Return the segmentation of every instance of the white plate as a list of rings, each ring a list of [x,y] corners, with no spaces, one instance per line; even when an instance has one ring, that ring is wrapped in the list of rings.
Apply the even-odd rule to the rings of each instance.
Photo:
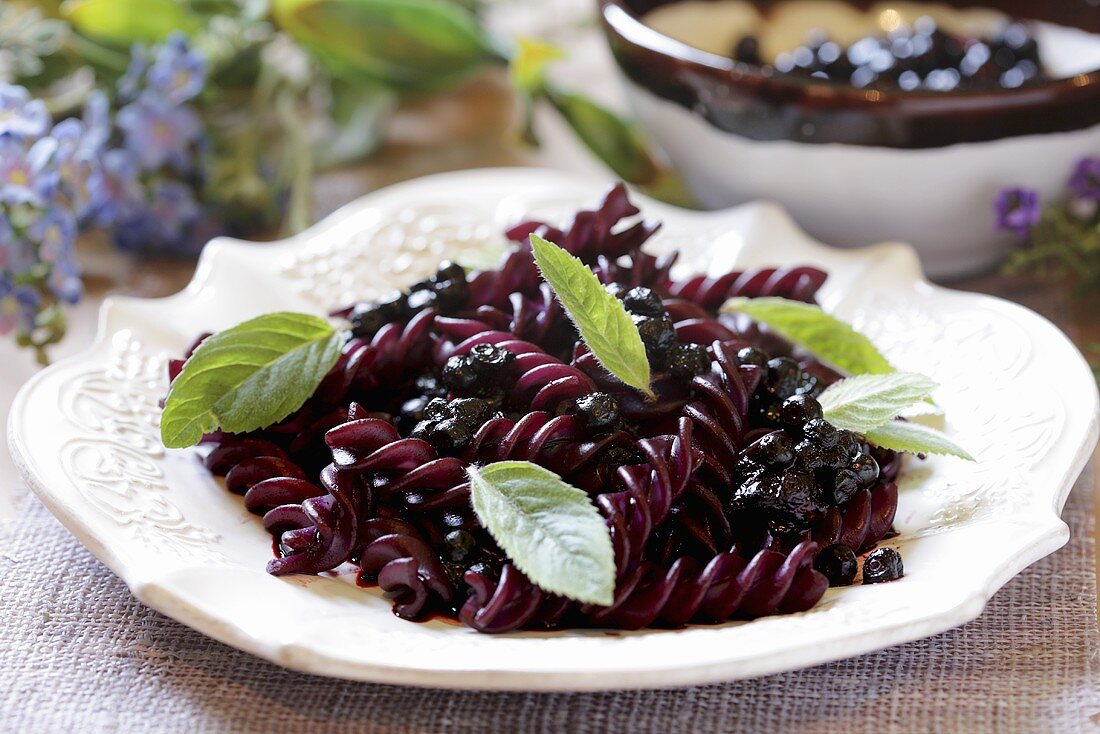
[[[555,221],[596,202],[606,185],[550,171],[507,169],[455,173],[406,183],[369,195],[294,240],[261,246],[219,239],[206,248],[193,283],[179,295],[159,300],[113,299],[104,305],[98,340],[88,352],[42,371],[21,390],[10,415],[9,438],[14,457],[35,492],[57,517],[148,605],[216,639],[297,670],[352,679],[453,688],[567,690],[674,686],[761,675],[820,663],[931,635],[973,619],[996,590],[1024,567],[1066,543],[1069,531],[1058,515],[1097,438],[1097,386],[1081,356],[1054,326],[1019,306],[988,297],[940,289],[923,281],[912,249],[894,243],[861,250],[833,250],[807,239],[775,205],[755,204],[724,212],[688,213],[636,197],[646,214],[666,221],[650,250],[679,247],[685,267],[719,272],[738,266],[810,263],[832,273],[821,294],[822,304],[873,337],[897,366],[930,374],[943,384],[935,398],[946,410],[948,431],[980,459],[976,465],[946,458],[911,464],[904,477],[897,522],[907,575],[897,583],[832,590],[808,613],[673,631],[524,633],[490,636],[440,622],[417,624],[397,619],[380,593],[355,587],[350,576],[274,578],[263,571],[272,545],[260,522],[201,467],[197,450],[165,451],[158,441],[158,399],[166,392],[165,359],[181,352],[194,336],[272,310],[316,311],[391,289],[429,272],[443,256],[500,243],[503,226],[531,213]]]

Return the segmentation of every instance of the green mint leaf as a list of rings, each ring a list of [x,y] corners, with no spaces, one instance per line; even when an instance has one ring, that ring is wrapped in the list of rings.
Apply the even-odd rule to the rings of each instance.
[[[816,357],[850,374],[887,374],[895,371],[888,361],[866,337],[858,333],[848,324],[824,312],[818,306],[776,297],[758,298],[733,298],[723,306],[723,311],[746,314],[755,321],[764,324],[784,338],[808,350]]]
[[[828,387],[818,398],[827,420],[839,428],[862,433],[891,421],[908,408],[926,399],[938,385],[932,379],[920,374],[900,372],[882,375],[859,375],[841,380]]]
[[[607,606],[613,603],[616,573],[612,543],[608,526],[586,493],[564,482],[554,473],[533,463],[522,461],[505,461],[468,469],[473,507],[478,518],[514,564],[534,583],[546,591],[585,603]]]
[[[977,460],[964,449],[953,442],[942,433],[926,426],[912,422],[891,421],[864,433],[866,439],[873,444],[886,448],[901,452],[948,455],[971,461]]]
[[[269,314],[247,321],[207,338],[187,361],[171,387],[161,419],[162,441],[167,448],[185,448],[197,444],[204,434],[219,428],[232,433],[252,431],[278,422],[297,410],[313,393],[340,356],[341,336],[325,319],[310,315],[283,312]]]
[[[650,368],[644,345],[635,325],[619,299],[608,293],[595,274],[580,260],[556,245],[536,235],[531,235],[530,239],[536,263],[545,280],[549,283],[570,318],[577,327],[582,338],[599,362],[622,382],[652,397],[650,386]]]

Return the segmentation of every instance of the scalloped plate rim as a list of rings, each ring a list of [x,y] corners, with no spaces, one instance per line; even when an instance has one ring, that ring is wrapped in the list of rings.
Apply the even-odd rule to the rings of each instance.
[[[1059,481],[1050,483],[1050,513],[1027,525],[1035,535],[988,573],[984,583],[951,608],[936,615],[876,629],[873,636],[857,630],[815,648],[793,648],[778,655],[747,661],[721,661],[690,667],[671,665],[624,671],[595,668],[529,672],[482,669],[425,669],[332,657],[302,645],[298,639],[270,644],[236,624],[207,613],[155,578],[142,578],[121,560],[81,517],[63,505],[37,477],[31,451],[21,442],[17,425],[29,396],[53,373],[84,362],[107,349],[113,336],[108,327],[112,314],[149,302],[170,303],[197,295],[211,280],[222,251],[250,251],[274,246],[285,252],[319,232],[348,223],[381,193],[399,194],[402,188],[473,176],[536,175],[594,183],[592,178],[537,169],[494,168],[438,174],[386,187],[346,205],[297,236],[273,243],[254,243],[218,237],[202,251],[193,280],[180,292],[160,298],[108,297],[99,311],[95,340],[86,349],[35,374],[19,391],[8,417],[8,446],[19,472],[48,510],[125,583],[135,597],[150,607],[213,638],[293,670],[339,678],[428,687],[449,687],[465,689],[570,691],[676,687],[760,676],[824,663],[927,637],[963,624],[979,616],[991,596],[1020,571],[1068,542],[1069,529],[1059,516],[1075,481],[1087,462],[1100,432],[1095,410],[1086,435]],[[911,261],[908,265],[913,282],[935,291],[960,293],[926,281],[910,246],[899,243],[885,243],[848,251],[877,259],[903,254]],[[683,211],[687,215],[703,217],[741,212],[764,211],[779,217],[814,248],[833,249],[806,236],[779,205],[764,200],[717,212]],[[982,294],[966,294],[970,298],[1022,313],[1040,322],[1076,352],[1068,338],[1044,317],[1018,304]],[[633,192],[632,197],[649,205],[653,202]],[[1081,367],[1087,364],[1078,352]]]

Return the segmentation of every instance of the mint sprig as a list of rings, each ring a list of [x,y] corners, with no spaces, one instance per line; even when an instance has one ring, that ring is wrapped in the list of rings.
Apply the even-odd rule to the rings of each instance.
[[[654,394],[650,388],[650,367],[643,342],[637,329],[621,301],[607,291],[592,270],[580,260],[560,247],[536,235],[531,235],[530,239],[535,260],[542,275],[551,287],[586,344],[598,361],[619,380],[652,398]]]
[[[616,573],[613,548],[608,527],[587,494],[563,481],[551,471],[527,461],[505,461],[468,469],[472,505],[478,518],[517,568],[543,590],[582,602],[607,606],[613,603]]]
[[[745,314],[755,321],[766,325],[781,337],[806,349],[819,359],[849,374],[887,374],[896,370],[867,337],[859,333],[848,324],[822,311],[818,306],[777,297],[751,298],[732,298],[721,308],[724,312]]]
[[[838,381],[825,390],[818,398],[827,418],[831,423],[847,430],[860,432],[872,429],[894,419],[905,410],[929,397],[938,384],[930,378],[918,373],[898,372],[886,375],[860,375]]]
[[[881,447],[903,452],[950,455],[973,461],[973,456],[939,432],[921,424],[895,421],[897,416],[913,406],[928,400],[937,385],[932,379],[920,374],[899,372],[885,375],[863,375],[843,379],[828,387],[818,398],[826,420],[838,428],[862,434],[870,442]]]
[[[970,453],[953,442],[940,432],[922,424],[911,422],[892,421],[865,432],[865,438],[873,444],[896,451],[920,454],[934,454],[954,456],[969,461],[977,461]]]
[[[161,419],[161,439],[167,448],[185,448],[197,444],[204,434],[220,429],[232,433],[248,432],[274,424],[284,419],[304,404],[339,358],[341,342],[340,334],[325,319],[305,314],[282,312],[264,315],[215,334],[203,341],[187,361],[171,387]]]

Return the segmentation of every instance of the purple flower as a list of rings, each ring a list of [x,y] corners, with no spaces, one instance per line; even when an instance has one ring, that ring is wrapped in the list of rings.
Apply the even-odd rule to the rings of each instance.
[[[36,138],[44,134],[50,123],[50,116],[43,101],[31,98],[29,93],[24,87],[7,84],[0,84],[0,135],[13,135],[24,138]]]
[[[15,204],[41,204],[52,198],[58,179],[56,171],[49,169],[50,161],[57,148],[57,142],[51,138],[40,138],[29,149],[17,138],[7,135],[0,135],[0,203]]]
[[[6,273],[13,276],[23,275],[31,270],[36,263],[36,259],[33,245],[24,237],[17,235],[6,215],[0,214],[0,275]]]
[[[34,242],[38,244],[40,261],[50,263],[60,263],[71,254],[77,232],[76,219],[70,211],[59,207],[53,207],[40,215],[27,229],[27,235]]]
[[[134,153],[143,168],[150,171],[158,170],[168,163],[180,170],[187,168],[189,150],[201,133],[201,122],[196,112],[188,106],[175,107],[158,95],[146,91],[135,101],[122,108],[117,115],[118,126],[124,133],[126,149]]]
[[[179,105],[195,97],[202,89],[205,83],[206,65],[205,57],[197,51],[191,49],[185,36],[175,32],[167,41],[156,50],[155,60],[148,74],[149,88],[157,91],[164,95],[169,102]]]
[[[1091,201],[1100,201],[1100,157],[1085,157],[1078,162],[1069,181],[1069,187],[1073,194],[1080,199]]]
[[[996,228],[1001,231],[1010,231],[1021,237],[1027,237],[1032,227],[1039,222],[1041,215],[1041,209],[1038,193],[1032,189],[1020,188],[1007,188],[1000,192],[994,203],[996,215]]]

